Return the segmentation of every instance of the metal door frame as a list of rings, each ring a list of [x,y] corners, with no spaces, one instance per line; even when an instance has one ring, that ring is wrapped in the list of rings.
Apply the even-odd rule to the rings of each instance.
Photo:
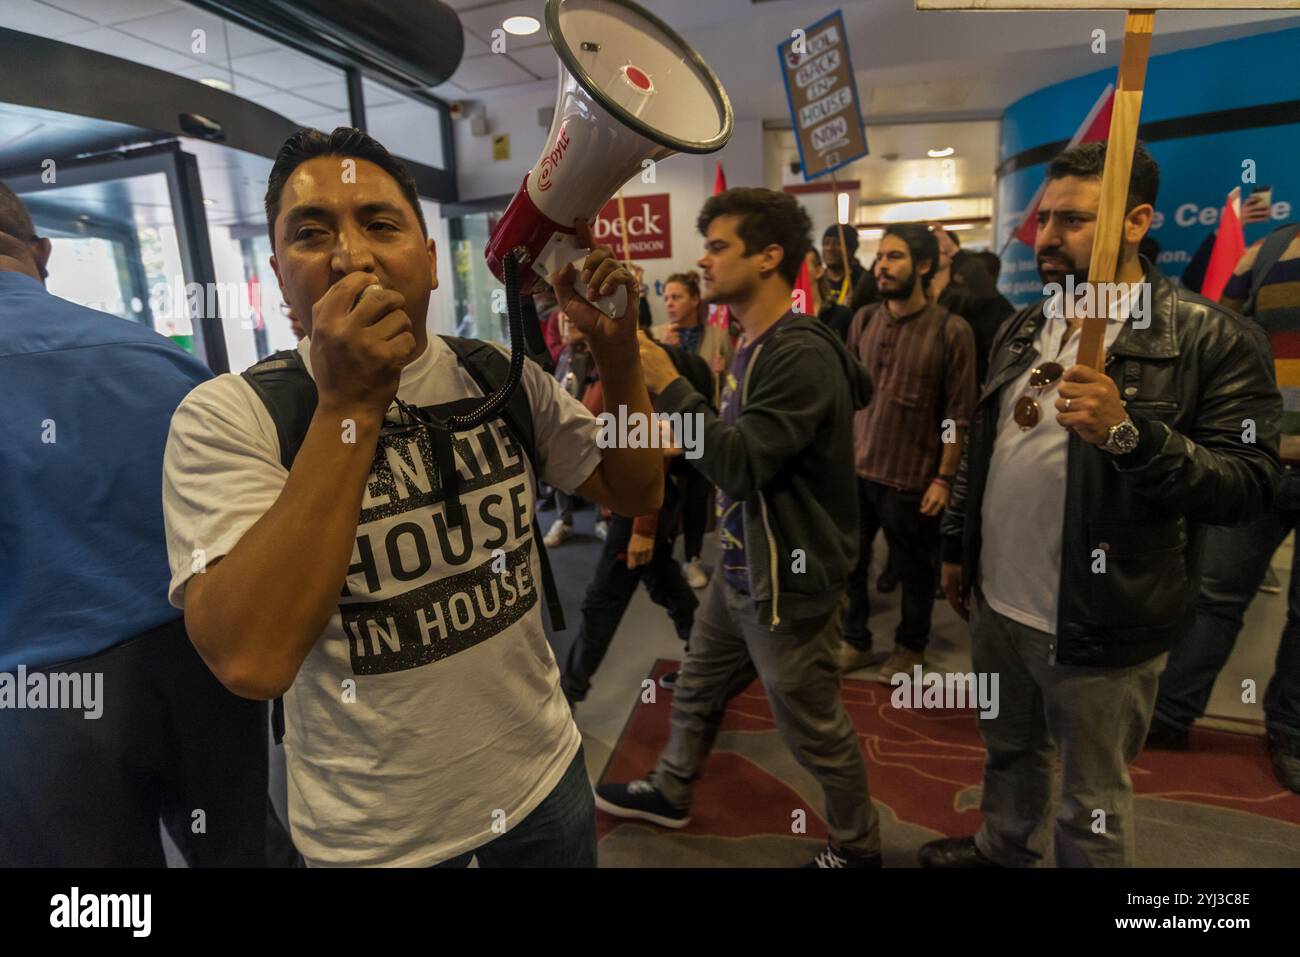
[[[197,162],[193,155],[182,150],[176,141],[83,161],[55,157],[57,182],[42,182],[42,173],[32,173],[29,166],[22,170],[0,171],[0,178],[16,193],[38,194],[47,191],[105,181],[161,173],[165,175],[176,225],[179,250],[186,283],[198,283],[204,290],[215,289],[216,278]],[[204,295],[203,315],[191,316],[196,353],[216,375],[230,370],[217,296]]]

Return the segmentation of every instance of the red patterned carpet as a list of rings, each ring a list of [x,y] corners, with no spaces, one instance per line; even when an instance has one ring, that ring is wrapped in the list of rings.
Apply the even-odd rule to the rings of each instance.
[[[696,789],[691,825],[675,833],[599,814],[602,864],[625,865],[717,864],[736,866],[798,859],[825,839],[820,792],[809,775],[796,765],[777,736],[762,686],[757,681],[731,703],[713,752]],[[1173,866],[1300,865],[1300,796],[1279,787],[1260,737],[1197,729],[1190,752],[1144,752],[1131,769],[1138,802],[1139,864]],[[890,705],[891,687],[860,679],[845,679],[842,691],[866,758],[872,796],[881,811],[886,864],[909,865],[919,844],[936,836],[970,834],[976,829],[984,752],[973,711],[902,710]],[[600,780],[626,781],[650,771],[667,737],[671,693],[659,689],[656,702],[637,704]],[[791,821],[804,808],[806,832],[793,834]],[[654,678],[673,669],[677,663],[659,660],[651,673]]]

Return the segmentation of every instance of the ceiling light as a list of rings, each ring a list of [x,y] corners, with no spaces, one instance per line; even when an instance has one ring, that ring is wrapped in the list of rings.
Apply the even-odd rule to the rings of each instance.
[[[848,193],[844,192],[839,192],[837,199],[838,224],[847,224],[849,221],[850,207],[850,197]]]
[[[207,198],[203,199],[203,204],[210,207],[216,205],[216,201],[214,199]]]
[[[952,215],[951,203],[940,200],[930,201],[898,203],[885,207],[879,216],[879,221],[887,223],[943,220]]]
[[[971,223],[959,223],[955,224],[948,224],[943,226],[944,230],[949,232],[963,230],[970,230],[975,228],[975,224]]]
[[[233,88],[231,83],[222,79],[211,77],[200,78],[199,83],[221,91],[229,91]]]
[[[878,227],[872,227],[870,228],[859,228],[858,234],[860,241],[877,241],[883,238],[884,230]]]
[[[945,183],[942,177],[926,176],[915,176],[908,179],[903,185],[901,192],[909,198],[931,197],[952,192],[951,185]]]
[[[526,36],[537,32],[540,28],[540,23],[536,18],[529,16],[513,16],[505,19],[502,25],[506,32],[518,36]]]
[[[941,158],[951,156],[955,153],[955,148],[951,147],[947,147],[942,149],[931,149],[927,151],[927,155],[932,158]]]

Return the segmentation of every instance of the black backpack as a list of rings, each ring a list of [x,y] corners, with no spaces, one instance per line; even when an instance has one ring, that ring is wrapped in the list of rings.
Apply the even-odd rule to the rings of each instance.
[[[317,389],[297,349],[274,353],[245,370],[242,375],[264,403],[276,426],[280,445],[280,460],[286,469],[290,469],[308,430],[318,400]],[[441,336],[485,396],[490,395],[508,375],[510,360],[492,344],[475,339]],[[534,468],[536,477],[535,437],[529,401],[522,382],[498,416]],[[552,630],[563,631],[566,627],[561,603],[538,521],[534,514],[533,532],[541,568],[543,589]],[[283,698],[276,698],[272,710],[272,727],[277,745],[282,741],[284,733]],[[455,508],[460,507],[453,480],[448,502],[455,496]],[[448,469],[450,458],[440,462],[440,468]],[[450,466],[450,474],[455,475],[454,466]],[[449,443],[441,443],[443,448],[449,448]]]

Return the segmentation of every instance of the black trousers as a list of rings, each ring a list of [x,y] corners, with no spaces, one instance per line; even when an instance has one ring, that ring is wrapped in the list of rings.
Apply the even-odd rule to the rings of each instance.
[[[843,640],[864,651],[872,645],[869,617],[868,575],[873,543],[878,531],[884,530],[890,554],[890,564],[898,577],[902,594],[902,618],[895,635],[895,643],[921,653],[928,643],[937,576],[936,555],[939,543],[939,516],[923,516],[919,510],[922,493],[906,492],[859,477],[860,541],[858,561],[850,576],[848,588],[848,606],[844,621]]]
[[[701,474],[692,469],[689,475],[683,476],[682,528],[683,532],[684,557],[686,561],[699,558],[701,554],[703,541],[709,518],[709,512],[715,502],[715,490],[713,485]]]
[[[590,680],[600,665],[638,584],[644,583],[652,600],[668,611],[679,636],[685,643],[689,638],[698,602],[693,589],[686,583],[680,566],[673,557],[673,542],[671,538],[657,542],[650,562],[631,570],[627,568],[626,556],[633,520],[613,514],[595,574],[583,601],[579,631],[567,657],[563,678],[564,689],[572,700],[582,700],[590,689]]]
[[[102,673],[101,716],[88,720],[82,710],[0,708],[0,866],[88,867],[165,866],[160,819],[190,866],[260,866],[293,864],[297,857],[284,827],[272,811],[268,794],[267,704],[236,697],[219,684],[190,643],[180,618],[102,653],[42,670],[64,674]]]

